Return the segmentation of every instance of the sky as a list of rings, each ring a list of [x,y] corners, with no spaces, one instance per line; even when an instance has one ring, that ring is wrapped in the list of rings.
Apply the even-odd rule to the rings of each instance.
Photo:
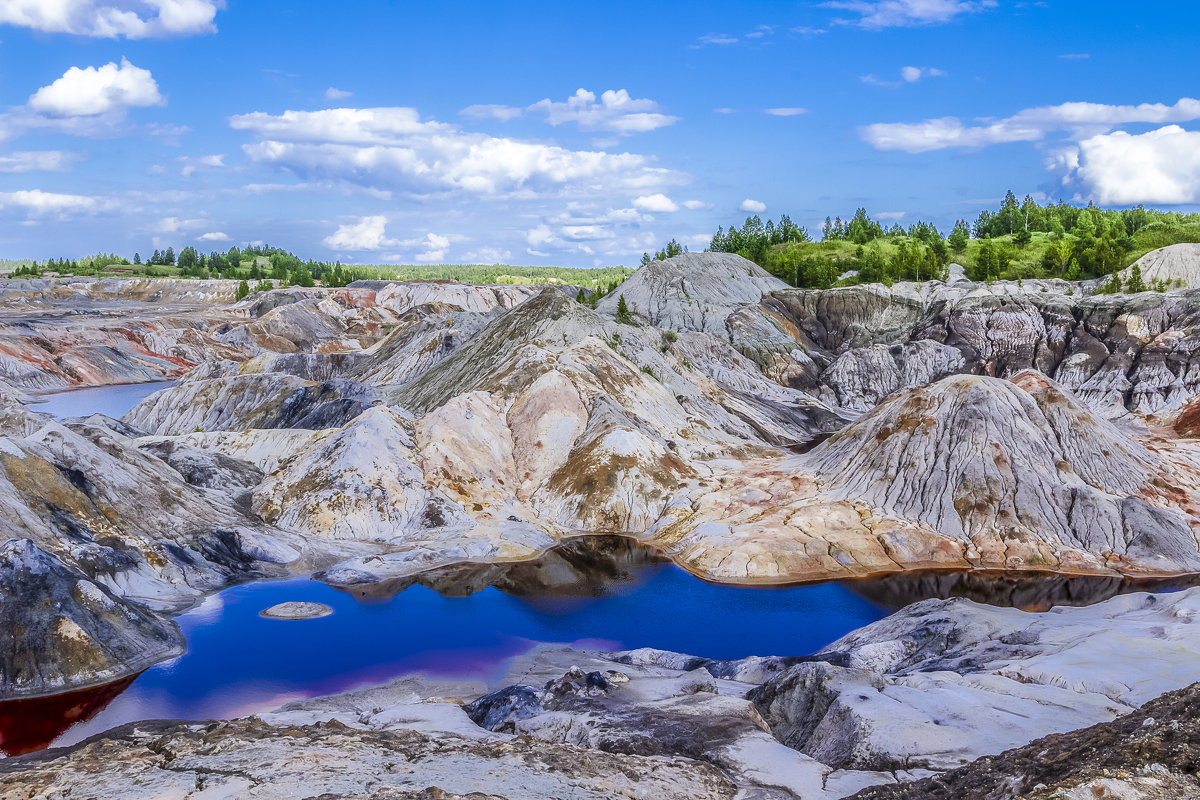
[[[1196,210],[1200,197],[1200,68],[1195,57],[1200,3],[977,0],[836,0],[832,2],[463,2],[211,0],[0,0],[0,258],[52,258],[194,246],[206,252],[263,241],[314,259],[364,264],[485,263],[576,266],[631,265],[672,238],[701,250],[718,226],[787,214],[818,238],[826,215],[849,217],[860,206],[886,222],[932,221],[943,230],[998,203],[1007,190],[1041,199]]]

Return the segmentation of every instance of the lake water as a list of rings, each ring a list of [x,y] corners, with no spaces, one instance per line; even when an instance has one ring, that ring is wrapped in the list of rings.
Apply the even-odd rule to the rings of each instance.
[[[174,384],[173,380],[146,383],[93,387],[61,391],[37,396],[38,402],[30,406],[31,410],[52,415],[60,419],[101,413],[114,418],[119,418],[150,394]]]

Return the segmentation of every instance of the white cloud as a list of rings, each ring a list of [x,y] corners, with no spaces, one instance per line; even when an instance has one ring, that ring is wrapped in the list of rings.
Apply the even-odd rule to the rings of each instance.
[[[1190,204],[1200,202],[1200,132],[1187,130],[1177,125],[1170,125],[1138,135],[1121,131],[1089,138],[1079,143],[1078,153],[1074,161],[1074,178],[1086,186],[1094,200],[1102,205],[1161,204]],[[1069,155],[1064,165],[1072,167]]]
[[[761,213],[765,211],[767,207],[766,204],[759,201],[748,198],[743,200],[739,206],[740,211],[753,213]]]
[[[777,107],[764,109],[764,113],[775,116],[786,117],[796,116],[808,113],[808,109],[799,107]]]
[[[227,242],[232,240],[225,232],[215,231],[203,234],[197,237],[197,241],[204,242]]]
[[[926,120],[916,123],[877,123],[860,128],[860,135],[879,150],[901,150],[912,153],[956,147],[982,147],[1002,143],[1025,141],[1040,141],[1051,131],[1068,131],[1073,138],[1080,139],[1105,133],[1122,124],[1183,122],[1200,118],[1200,99],[1182,98],[1176,104],[1148,103],[1137,105],[1112,105],[1083,102],[1070,102],[1059,105],[1025,109],[1010,117],[998,120],[981,119],[979,125],[969,125],[954,117]]]
[[[656,193],[654,194],[636,197],[631,204],[637,209],[645,212],[654,213],[672,213],[678,210],[679,206],[667,196],[662,193]]]
[[[870,29],[881,29],[891,27],[910,27],[948,23],[961,15],[976,13],[998,6],[996,0],[837,0],[822,4],[827,8],[850,11],[860,16],[855,20],[836,19],[834,24],[851,24]]]
[[[482,247],[477,250],[467,253],[465,259],[470,262],[481,264],[499,264],[506,263],[512,258],[512,254],[510,250],[493,247]]]
[[[363,251],[374,251],[397,244],[394,240],[386,239],[387,218],[383,214],[361,218],[358,222],[340,225],[336,231],[323,240],[324,245],[334,250]]]
[[[342,180],[374,188],[398,188],[413,192],[456,191],[482,196],[532,195],[549,192],[591,194],[622,191],[646,191],[686,182],[688,176],[653,166],[650,159],[640,155],[568,150],[557,146],[467,132],[445,123],[421,121],[414,108],[332,109],[312,112],[288,111],[276,116],[260,112],[231,117],[231,126],[257,137],[257,141],[242,148],[251,161],[272,165],[307,178]]]
[[[506,121],[528,114],[544,115],[547,122],[554,126],[572,122],[584,131],[605,131],[623,135],[650,131],[674,124],[679,118],[661,113],[657,102],[647,99],[634,99],[625,89],[604,91],[598,98],[593,92],[580,88],[563,103],[546,98],[523,108],[492,104],[468,106],[459,113],[470,118]]]
[[[128,60],[123,59],[120,65],[111,62],[101,67],[72,67],[50,85],[41,88],[29,99],[28,108],[37,113],[58,117],[92,116],[124,113],[128,108],[161,105],[165,102],[150,71],[132,65]]]
[[[184,177],[189,177],[196,172],[205,169],[218,169],[224,167],[224,154],[215,154],[211,155],[198,157],[181,157],[177,160],[183,165],[179,173]]]
[[[683,202],[682,205],[689,210],[694,210],[711,209],[714,204],[698,200],[689,200]]]
[[[736,113],[736,109],[728,107],[719,107],[713,109],[714,113],[723,114],[732,114]]]
[[[424,248],[423,252],[418,253],[415,257],[416,261],[424,263],[439,262],[444,261],[450,244],[449,238],[438,234],[430,233],[420,243]]]
[[[332,100],[340,100],[348,98],[352,96],[353,92],[340,89],[333,87],[328,87],[325,92],[325,98]]]
[[[0,173],[55,172],[67,171],[78,158],[77,154],[60,151],[18,151],[0,157]]]
[[[64,217],[77,213],[88,213],[103,209],[109,204],[97,198],[73,194],[55,193],[34,189],[9,192],[0,192],[0,208],[18,207],[26,210],[31,217],[55,216]]]
[[[164,218],[158,221],[154,227],[155,232],[165,234],[177,233],[202,228],[207,224],[205,220],[201,219],[190,219],[175,217],[174,216]]]
[[[906,66],[901,68],[901,76],[904,81],[911,83],[916,82],[925,77],[942,77],[947,74],[943,71],[936,68],[926,67]]]
[[[505,122],[520,117],[525,113],[526,109],[498,104],[477,104],[466,107],[459,112],[462,116],[474,119],[494,119]]]
[[[906,212],[898,211],[889,212],[885,211],[886,212],[881,212],[874,215],[879,221],[886,221],[897,222],[906,216]]]
[[[711,44],[716,45],[728,45],[735,44],[740,40],[736,37],[725,34],[706,34],[698,38],[699,46]]]
[[[113,38],[121,36],[133,39],[212,33],[216,31],[214,21],[217,10],[225,8],[224,0],[119,0],[115,2],[97,2],[93,0],[0,0],[0,23],[29,28],[46,33],[65,33],[92,37]]]

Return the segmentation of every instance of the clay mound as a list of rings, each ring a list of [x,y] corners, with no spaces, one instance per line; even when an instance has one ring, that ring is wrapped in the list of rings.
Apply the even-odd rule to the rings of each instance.
[[[452,354],[424,373],[395,396],[394,401],[417,414],[423,414],[448,402],[451,398],[470,391],[493,375],[498,365],[523,345],[534,343],[553,346],[568,346],[590,335],[603,336],[608,329],[616,330],[613,324],[581,304],[569,299],[560,290],[549,288],[494,320]]]
[[[609,316],[615,315],[621,295],[631,312],[644,318],[655,326],[677,330],[694,330],[725,334],[725,320],[738,307],[758,304],[767,293],[788,287],[785,283],[741,256],[722,253],[688,253],[663,261],[654,261],[639,270],[598,303],[598,311]]]
[[[0,597],[23,600],[0,602],[0,626],[10,634],[0,638],[0,700],[78,689],[105,683],[139,672],[157,662],[181,654],[187,646],[178,626],[120,598],[25,539],[11,539],[0,545]]]
[[[1192,243],[1185,243],[1167,246],[1150,252],[1137,261],[1136,265],[1140,268],[1142,280],[1148,287],[1158,280],[1167,284],[1168,288],[1179,288],[1181,283],[1183,288],[1193,288],[1200,287],[1200,244]],[[1125,278],[1129,277],[1132,267],[1121,273]]]
[[[1136,495],[1166,468],[1160,458],[1109,422],[1094,415],[1048,378],[1026,372],[1009,381],[979,376],[955,376],[894,396],[814,450],[806,459],[833,497],[869,503],[888,513],[927,524],[947,536],[974,543],[983,553],[983,561],[1004,563],[1016,552],[1027,567],[1043,559],[1052,567],[1062,549],[1197,562],[1196,544],[1182,512],[1151,505]]]

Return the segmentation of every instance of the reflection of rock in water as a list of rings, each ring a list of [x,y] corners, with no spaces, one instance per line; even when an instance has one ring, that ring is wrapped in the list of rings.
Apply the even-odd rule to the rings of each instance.
[[[937,573],[921,573],[892,575],[877,579],[846,582],[847,587],[874,602],[889,608],[900,608],[921,600],[936,598],[964,597],[982,603],[1031,611],[1043,611],[1055,606],[1086,606],[1123,594],[1134,592],[1157,592],[1200,584],[1200,576],[1194,576],[1161,580],[1128,580],[1117,577],[991,572],[965,572]]]
[[[464,563],[435,569],[413,576],[374,584],[350,587],[344,590],[357,597],[375,599],[389,598],[414,585],[426,586],[447,597],[465,597],[491,586],[513,596],[598,597],[607,594],[617,587],[631,585],[649,577],[649,567],[666,563],[665,557],[656,549],[622,536],[598,535],[567,539],[535,560],[512,563]]]
[[[92,719],[135,680],[137,674],[115,682],[96,687],[41,697],[17,699],[0,702],[0,751],[11,757],[44,749],[71,726]]]

